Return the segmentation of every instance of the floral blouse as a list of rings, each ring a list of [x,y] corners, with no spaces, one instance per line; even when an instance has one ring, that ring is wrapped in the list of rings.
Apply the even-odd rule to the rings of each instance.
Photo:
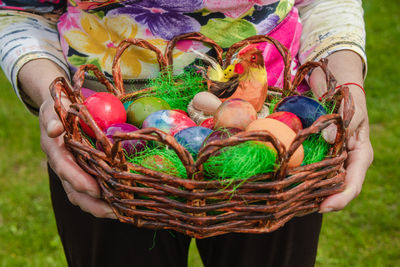
[[[298,64],[310,60],[317,60],[339,50],[348,49],[355,51],[366,61],[364,49],[365,43],[365,35],[361,0],[233,0],[229,1],[213,0],[135,0],[83,1],[39,0],[35,1],[19,0],[0,0],[0,63],[5,73],[10,80],[18,95],[31,110],[37,109],[30,99],[18,88],[17,77],[19,69],[28,61],[39,58],[47,58],[57,63],[68,73],[72,73],[81,65],[90,63],[98,66],[107,76],[111,78],[111,68],[117,45],[126,38],[144,38],[163,51],[168,40],[183,33],[192,32],[199,32],[214,40],[225,49],[237,41],[258,34],[267,34],[277,39],[290,49],[291,54],[296,56],[291,70],[295,72]],[[121,58],[121,69],[125,81],[151,78],[155,76],[158,70],[155,54],[150,51],[135,47],[130,47]],[[174,54],[174,69],[178,71],[194,61],[195,57],[191,50],[206,52],[210,49],[199,42],[182,41],[177,44]],[[282,78],[283,64],[277,51],[266,43],[263,48],[270,85],[282,86]]]

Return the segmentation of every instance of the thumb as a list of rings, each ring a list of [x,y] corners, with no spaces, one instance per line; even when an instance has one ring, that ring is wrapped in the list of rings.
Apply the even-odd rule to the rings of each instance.
[[[54,138],[59,136],[64,132],[64,128],[63,125],[54,109],[54,104],[53,99],[49,98],[41,105],[39,115],[40,125],[42,129],[45,133],[46,132],[49,137]]]

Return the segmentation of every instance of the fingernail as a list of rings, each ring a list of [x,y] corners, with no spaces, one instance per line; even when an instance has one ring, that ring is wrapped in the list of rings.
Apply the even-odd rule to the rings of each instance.
[[[48,123],[47,128],[47,133],[50,134],[54,133],[56,131],[58,124],[59,123],[55,120],[52,120]]]

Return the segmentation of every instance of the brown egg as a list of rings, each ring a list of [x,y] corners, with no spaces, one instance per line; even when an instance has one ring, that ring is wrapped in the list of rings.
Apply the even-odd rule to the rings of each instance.
[[[268,118],[258,119],[254,121],[247,126],[246,131],[255,131],[266,130],[270,132],[274,136],[284,145],[285,149],[289,148],[296,136],[296,133],[288,126],[284,123],[274,119]],[[302,144],[294,153],[289,160],[288,165],[291,168],[300,166],[303,160],[304,156],[304,150]],[[268,142],[267,145],[273,148],[272,144]]]
[[[193,107],[198,110],[203,112],[206,115],[213,115],[221,104],[222,103],[220,99],[212,93],[204,91],[205,92],[200,92],[195,95],[193,99]]]
[[[214,120],[215,124],[214,129],[223,128],[238,128],[242,130],[246,129],[247,126],[253,121],[257,119],[257,113],[253,106],[248,102],[244,100],[240,99],[229,99],[221,104],[214,116]]]

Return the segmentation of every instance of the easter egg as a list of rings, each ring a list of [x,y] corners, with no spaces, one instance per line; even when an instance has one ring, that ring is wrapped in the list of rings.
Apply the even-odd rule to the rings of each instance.
[[[104,131],[107,137],[111,142],[112,143],[114,143],[113,136],[114,134],[118,132],[123,133],[128,133],[133,132],[138,130],[138,128],[137,127],[127,123],[117,123],[119,124],[114,124],[109,127]],[[129,156],[135,155],[140,152],[144,150],[146,146],[146,141],[142,140],[137,140],[133,139],[131,140],[125,140],[121,142],[121,146],[126,152]],[[101,148],[101,144],[97,142],[96,144],[97,148]]]
[[[171,110],[159,110],[151,114],[143,121],[142,128],[148,128],[153,127],[161,130],[171,135],[173,135],[178,132],[186,128],[196,126],[196,123],[187,116],[177,111]]]
[[[303,129],[301,120],[293,113],[284,111],[281,111],[273,113],[266,117],[267,118],[275,119],[284,123],[290,127],[293,131],[297,133],[298,132],[302,129]]]
[[[204,127],[198,126],[193,126],[195,127],[190,127],[182,130],[175,134],[175,138],[179,144],[180,144],[188,150],[191,154],[196,156],[201,148],[203,143],[206,138],[212,131],[212,130]]]
[[[215,128],[214,127],[214,119],[212,118],[208,118],[204,120],[200,125],[200,126],[205,127],[211,129]]]
[[[243,130],[253,121],[257,119],[257,113],[253,106],[248,102],[244,100],[240,99],[229,99],[221,104],[218,109],[214,115],[215,129],[222,128],[238,128]]]
[[[96,92],[90,89],[82,87],[81,90],[81,92],[83,96],[85,99],[96,93]]]
[[[260,119],[256,120],[248,125],[245,131],[260,131],[264,130],[268,131],[282,143],[285,149],[289,149],[290,146],[296,137],[296,133],[288,126],[284,123],[280,121],[273,119],[269,118]],[[290,167],[296,167],[300,166],[303,160],[304,156],[304,150],[301,144],[293,154],[289,160],[288,165]],[[265,143],[272,148],[274,148],[272,144],[268,142],[269,143]]]
[[[213,115],[221,104],[222,102],[218,97],[213,94],[209,92],[204,91],[196,94],[193,99],[193,107],[198,110],[202,111],[205,115]]]
[[[165,157],[161,155],[151,155],[145,158],[144,158],[141,164],[144,167],[152,170],[157,171],[168,174],[174,176],[178,176],[178,171],[177,169],[171,161]]]
[[[274,111],[278,112],[279,111],[284,111],[291,112],[298,116],[302,123],[304,129],[312,125],[312,123],[316,120],[321,116],[327,114],[323,106],[317,101],[311,98],[303,96],[296,95],[290,96],[283,99],[275,105]]]
[[[127,101],[123,103],[125,110],[127,111],[129,106],[134,102],[131,100],[129,101]]]
[[[211,133],[204,141],[203,146],[209,143],[210,142],[218,140],[222,140],[227,139],[232,136],[242,131],[243,130],[241,130],[237,128],[225,128],[223,129],[217,130]]]
[[[165,110],[170,109],[169,104],[164,100],[160,98],[154,97],[141,97],[133,102],[128,108],[127,113],[127,121],[132,124],[140,128],[141,128],[144,120],[151,114],[159,110]]]
[[[182,113],[184,115],[189,116],[188,113],[183,110],[179,109],[172,109],[172,110]]]
[[[103,130],[114,124],[118,123],[122,123],[126,122],[126,113],[123,105],[117,97],[112,94],[104,92],[100,92],[92,95],[85,100],[84,103],[97,125]],[[92,129],[81,120],[80,119],[80,124],[82,129],[86,134],[92,138],[95,138],[95,135]]]

